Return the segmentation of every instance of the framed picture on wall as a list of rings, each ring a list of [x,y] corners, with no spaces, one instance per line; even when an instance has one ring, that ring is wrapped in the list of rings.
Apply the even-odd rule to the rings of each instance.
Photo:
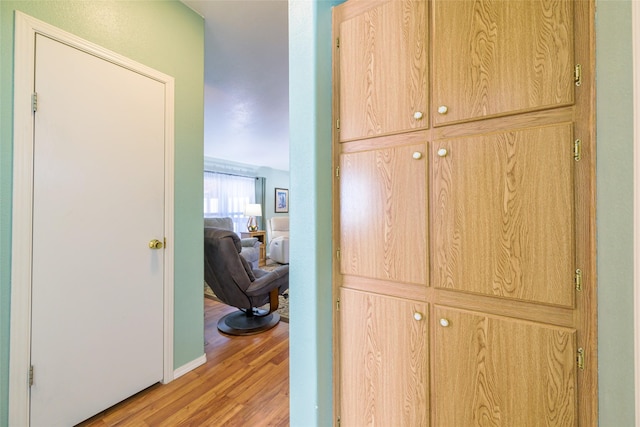
[[[289,213],[289,193],[288,189],[279,188],[275,188],[275,205],[274,203],[276,213]]]

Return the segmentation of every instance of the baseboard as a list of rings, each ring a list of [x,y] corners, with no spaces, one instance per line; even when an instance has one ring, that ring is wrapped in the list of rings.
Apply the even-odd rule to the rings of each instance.
[[[174,380],[184,375],[202,365],[206,363],[207,359],[206,358],[206,354],[203,355],[184,365],[174,370]]]

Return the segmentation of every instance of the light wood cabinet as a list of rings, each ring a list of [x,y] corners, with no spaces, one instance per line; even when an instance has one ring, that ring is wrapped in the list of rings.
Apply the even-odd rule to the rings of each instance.
[[[573,0],[542,1],[536,0],[512,2],[508,1],[464,1],[434,0],[433,5],[433,121],[436,126],[449,123],[500,115],[519,113],[572,104],[574,99],[574,4]]]
[[[339,62],[340,112],[339,122],[340,140],[344,141],[420,129],[428,126],[429,114],[427,110],[428,96],[427,2],[423,0],[397,0],[391,1],[361,1],[353,8],[347,8],[340,27],[337,43],[341,45],[341,54]]]
[[[426,285],[427,276],[426,172],[427,156],[425,144],[374,149],[342,154],[340,161],[341,186],[340,191],[341,206],[340,257],[340,269],[342,274]]]
[[[340,378],[343,401],[341,425],[354,426],[372,425],[391,426],[427,426],[429,421],[428,362],[428,337],[427,328],[428,310],[426,304],[347,289],[341,289],[341,311],[346,314],[342,319],[340,354],[341,368],[345,374]]]
[[[335,371],[335,424],[344,427],[378,425],[417,426],[586,426],[597,425],[597,295],[595,275],[595,153],[593,25],[596,5],[590,0],[453,1],[449,0],[349,0],[333,9],[334,46],[333,59],[334,246],[336,253],[333,272]],[[424,113],[419,122],[410,118],[418,108]]]
[[[536,323],[437,306],[434,310],[435,329],[433,346],[434,368],[433,382],[435,426],[465,426],[484,425],[517,426],[541,425],[550,426],[572,426],[577,424],[576,362],[576,332],[572,329]]]
[[[572,307],[575,290],[571,285],[576,267],[574,252],[574,196],[572,123],[562,123],[553,125],[434,141],[430,148],[432,167],[432,194],[438,195],[431,205],[433,269],[432,286],[436,287],[555,305]]]

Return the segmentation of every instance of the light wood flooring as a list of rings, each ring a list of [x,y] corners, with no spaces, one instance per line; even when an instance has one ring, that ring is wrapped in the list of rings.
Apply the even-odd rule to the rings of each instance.
[[[218,318],[236,309],[205,297],[205,348],[207,363],[166,385],[157,384],[80,424],[84,427],[125,426],[289,426],[289,325],[282,321],[274,328],[264,333],[247,337],[229,337],[218,332],[217,325]]]

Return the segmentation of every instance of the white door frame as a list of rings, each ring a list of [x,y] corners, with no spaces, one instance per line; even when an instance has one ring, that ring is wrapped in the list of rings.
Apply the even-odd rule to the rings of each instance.
[[[32,110],[33,77],[35,72],[35,34],[43,35],[163,83],[165,87],[165,175],[164,187],[165,195],[164,229],[167,242],[164,257],[163,362],[163,384],[174,379],[173,355],[174,303],[173,299],[174,275],[174,78],[131,60],[20,12],[16,10],[15,15],[14,109],[12,247],[10,353],[9,404],[9,425],[28,426],[30,400],[28,380],[31,348],[31,303],[32,225],[34,116]]]
[[[640,2],[632,0],[632,38],[633,60],[633,105],[634,139],[633,143],[634,151],[634,240],[634,333],[635,337],[634,350],[635,394],[635,415],[636,425],[640,425]]]

